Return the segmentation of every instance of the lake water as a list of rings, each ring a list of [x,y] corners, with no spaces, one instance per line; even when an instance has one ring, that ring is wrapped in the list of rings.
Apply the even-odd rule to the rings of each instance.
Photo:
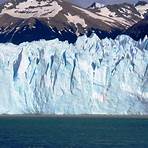
[[[9,117],[3,116],[5,117],[0,117],[0,148],[148,148],[148,119],[136,118],[119,118],[97,117],[30,117]]]

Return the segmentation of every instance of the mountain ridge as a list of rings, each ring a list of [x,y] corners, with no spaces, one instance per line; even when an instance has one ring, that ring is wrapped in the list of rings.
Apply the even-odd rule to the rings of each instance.
[[[24,41],[30,41],[42,39],[49,39],[58,38],[63,41],[63,40],[67,40],[70,42],[74,43],[77,37],[85,34],[89,35],[94,32],[100,37],[100,39],[107,37],[114,39],[117,35],[123,34],[129,28],[137,23],[143,19],[145,14],[147,10],[145,7],[146,4],[141,6],[137,8],[133,5],[125,3],[124,4],[108,5],[100,8],[94,9],[82,8],[64,1],[60,0],[45,0],[47,1],[39,0],[23,0],[19,1],[15,0],[10,0],[2,5],[1,4],[0,11],[0,42],[12,42],[18,44]],[[37,26],[31,23],[31,18],[32,20],[36,19],[39,22]],[[39,33],[37,33],[37,30],[40,28],[44,30]],[[34,32],[38,38],[33,37]],[[42,32],[47,35],[42,36]],[[22,41],[19,36],[22,36]],[[25,22],[29,22],[28,24]]]

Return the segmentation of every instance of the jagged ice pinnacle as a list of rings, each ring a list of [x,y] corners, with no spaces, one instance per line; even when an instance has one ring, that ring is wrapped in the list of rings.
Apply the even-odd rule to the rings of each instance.
[[[0,113],[5,114],[41,113],[48,114],[148,114],[148,41],[147,36],[144,40],[137,42],[126,36],[119,36],[114,40],[108,38],[101,40],[94,34],[89,38],[85,36],[79,37],[77,41],[74,45],[67,42],[61,42],[57,39],[49,41],[42,40],[29,43],[23,43],[19,45],[14,45],[9,43],[5,44],[0,44]]]

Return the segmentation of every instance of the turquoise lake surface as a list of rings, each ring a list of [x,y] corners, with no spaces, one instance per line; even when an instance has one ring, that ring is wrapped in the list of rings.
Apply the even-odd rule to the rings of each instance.
[[[1,116],[0,119],[0,148],[148,148],[148,118],[125,118],[113,117],[115,118],[107,117],[47,117],[38,117],[34,116],[22,117],[18,116],[14,117]]]

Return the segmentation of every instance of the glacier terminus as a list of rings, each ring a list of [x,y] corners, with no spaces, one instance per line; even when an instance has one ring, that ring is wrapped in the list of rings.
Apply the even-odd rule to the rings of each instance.
[[[119,36],[114,40],[106,38],[101,40],[94,34],[89,37],[85,36],[78,37],[76,43],[70,45],[67,41],[62,42],[57,39],[47,41],[43,40],[30,42],[26,42],[16,45],[10,43],[0,44],[0,114],[71,114],[69,115],[81,114],[148,114],[148,39],[146,36],[143,40],[135,41],[129,37],[124,35]]]

